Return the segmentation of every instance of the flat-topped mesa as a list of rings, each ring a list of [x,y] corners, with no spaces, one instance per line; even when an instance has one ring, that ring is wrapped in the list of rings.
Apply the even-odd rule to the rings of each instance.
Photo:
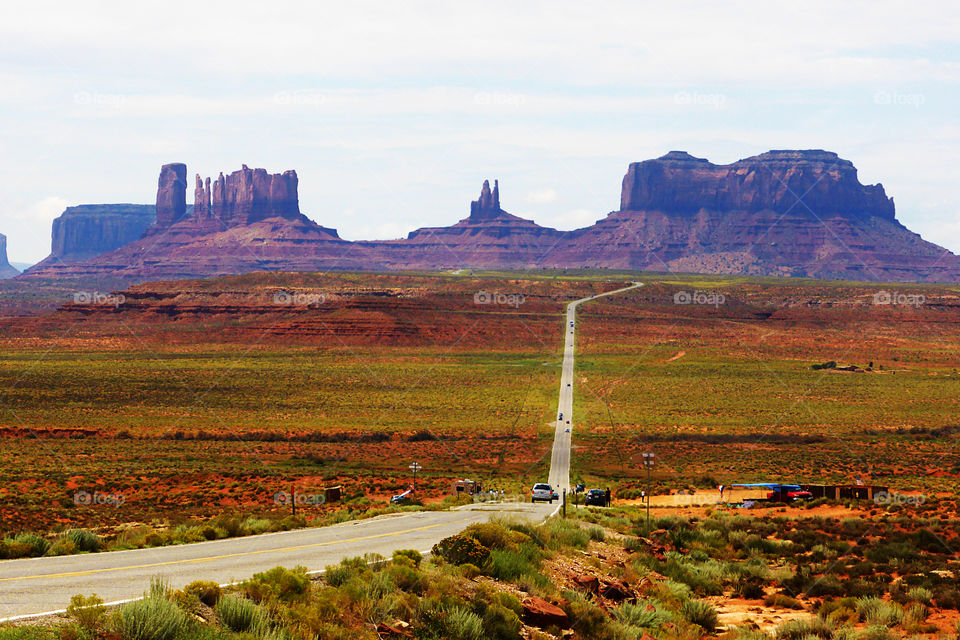
[[[158,187],[156,203],[156,227],[167,227],[183,219],[186,215],[186,207],[187,169],[184,163],[171,163],[162,166],[158,182]]]
[[[479,199],[471,202],[471,212],[469,218],[470,221],[477,222],[491,219],[499,217],[504,213],[500,206],[498,180],[495,180],[492,192],[488,180],[484,180]]]
[[[691,214],[702,210],[724,212],[757,212],[765,210],[802,216],[840,216],[861,218],[878,217],[889,220],[895,220],[894,200],[886,196],[882,185],[864,185],[860,183],[855,166],[835,153],[822,150],[774,150],[726,165],[716,165],[681,151],[673,151],[659,158],[631,164],[623,180],[620,211],[659,211],[677,214]]]
[[[295,171],[289,170],[279,174],[269,174],[263,168],[251,169],[243,164],[242,169],[225,176],[221,173],[213,183],[211,189],[209,179],[203,197],[209,204],[209,217],[220,220],[227,227],[246,224],[269,218],[278,217],[292,219],[300,217],[298,197],[298,178]]]

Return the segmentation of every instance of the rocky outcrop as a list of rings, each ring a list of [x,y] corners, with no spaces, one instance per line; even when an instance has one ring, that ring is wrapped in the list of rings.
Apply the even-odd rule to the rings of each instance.
[[[100,204],[96,205],[81,205],[69,207],[53,222],[52,233],[51,256],[63,262],[80,262],[113,250],[139,239],[155,220],[156,212],[154,205],[121,204]]]
[[[72,266],[89,260],[140,239],[155,220],[156,210],[154,205],[127,204],[90,204],[69,207],[53,221],[52,230],[51,255],[25,272],[29,274],[44,272],[52,276],[57,272],[69,273]]]
[[[495,266],[503,268],[537,268],[545,254],[565,234],[557,230],[540,226],[532,221],[510,214],[501,208],[498,180],[491,191],[489,180],[484,180],[478,201],[471,201],[470,216],[449,227],[422,228],[410,233],[406,240],[390,242],[366,242],[362,244],[370,250],[379,250],[388,268],[442,269],[447,268]]]
[[[727,165],[716,165],[682,151],[673,151],[659,158],[631,164],[623,180],[620,211],[659,211],[670,214],[693,214],[699,211],[752,213],[768,211],[784,214],[793,212],[818,217],[840,215],[848,217],[894,219],[894,203],[885,193],[882,185],[861,185],[853,164],[834,153],[820,150],[772,151]]]
[[[221,173],[210,189],[208,177],[204,196],[209,204],[209,216],[222,222],[225,228],[244,225],[274,217],[293,219],[300,217],[298,197],[298,180],[296,172],[291,170],[278,174],[269,174],[263,168],[251,169],[244,164],[241,170],[233,172],[226,177]]]
[[[477,222],[494,219],[500,216],[504,213],[500,207],[499,190],[498,181],[495,179],[493,191],[491,192],[488,180],[484,180],[482,187],[480,196],[478,200],[471,202],[471,212],[469,218],[470,221]]]
[[[7,257],[6,247],[7,239],[5,235],[0,234],[0,279],[7,279],[17,276],[20,272],[9,264]]]
[[[162,165],[158,184],[156,203],[156,225],[161,228],[168,227],[183,219],[186,215],[186,190],[187,186],[186,175],[186,165],[182,163],[174,163]]]
[[[826,151],[772,151],[727,165],[717,165],[676,150],[660,158],[631,164],[623,181],[620,209],[592,226],[572,232],[544,260],[545,266],[603,267],[678,272],[779,276],[878,281],[957,281],[960,277],[960,262],[955,255],[907,230],[895,219],[894,204],[880,185],[863,186],[852,163]]]

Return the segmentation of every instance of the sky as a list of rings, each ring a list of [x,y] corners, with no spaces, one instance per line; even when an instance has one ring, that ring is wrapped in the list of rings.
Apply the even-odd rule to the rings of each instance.
[[[626,165],[679,149],[724,164],[772,149],[828,149],[856,164],[862,183],[881,183],[895,200],[899,221],[926,239],[960,253],[960,199],[956,158],[960,134],[960,9],[952,2],[525,2],[179,2],[21,2],[0,21],[0,220],[11,261],[34,263],[49,254],[51,222],[66,206],[85,203],[154,202],[160,165],[171,162],[187,163],[192,203],[193,174],[229,173],[243,165],[299,172],[301,211],[349,239],[395,239],[418,227],[449,225],[467,216],[484,178],[499,179],[503,209],[561,230],[588,226],[617,207]]]

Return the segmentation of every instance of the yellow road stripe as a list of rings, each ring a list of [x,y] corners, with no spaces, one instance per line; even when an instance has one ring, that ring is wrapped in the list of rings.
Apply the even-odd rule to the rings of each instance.
[[[50,574],[4,578],[0,578],[0,583],[51,578],[60,578],[75,577],[130,570],[151,568],[184,564],[199,564],[224,559],[260,555],[270,553],[295,551],[347,543],[351,543],[406,534],[430,529],[442,526],[448,523],[441,523],[401,531],[319,543],[282,548],[268,549],[192,559],[129,566]]]

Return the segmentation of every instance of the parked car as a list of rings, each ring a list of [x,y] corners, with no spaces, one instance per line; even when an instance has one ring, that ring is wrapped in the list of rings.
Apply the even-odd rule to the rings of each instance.
[[[534,485],[531,494],[532,502],[536,503],[537,502],[546,501],[552,503],[556,498],[556,493],[550,485],[545,483],[538,483]]]
[[[606,494],[604,490],[598,489],[591,489],[586,493],[585,500],[585,505],[592,506],[607,506],[606,501]]]

